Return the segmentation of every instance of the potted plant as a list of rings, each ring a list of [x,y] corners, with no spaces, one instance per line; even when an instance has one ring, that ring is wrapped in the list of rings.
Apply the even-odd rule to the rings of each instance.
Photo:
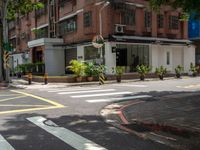
[[[113,69],[113,73],[115,73],[117,82],[120,83],[121,82],[121,78],[125,71],[125,67],[123,66],[118,66],[111,68]]]
[[[197,76],[199,68],[199,66],[192,65],[194,64],[192,62],[190,65],[190,71],[192,72],[192,76],[195,77]]]
[[[93,82],[93,76],[95,75],[96,71],[94,63],[90,62],[88,63],[86,63],[85,72],[85,73],[87,77],[87,81],[91,82],[92,80]]]
[[[184,68],[180,65],[178,65],[175,69],[176,77],[179,78],[181,77],[181,73],[183,72]]]
[[[71,66],[66,67],[70,69],[68,70],[72,70],[70,71],[74,72],[76,79],[77,82],[81,82],[82,80],[82,76],[84,75],[85,65],[84,63],[77,60],[71,60],[70,63]]]
[[[152,69],[148,66],[144,65],[139,65],[136,67],[138,74],[139,72],[140,77],[141,78],[139,79],[143,81],[145,78],[146,74],[150,72],[151,70]]]
[[[155,73],[159,78],[160,80],[164,80],[163,79],[167,72],[167,68],[162,67],[164,66],[159,66],[161,67],[156,68]]]

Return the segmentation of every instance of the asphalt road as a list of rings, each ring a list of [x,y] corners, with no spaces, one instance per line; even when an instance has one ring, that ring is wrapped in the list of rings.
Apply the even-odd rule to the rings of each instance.
[[[114,127],[104,121],[99,112],[106,106],[116,101],[120,100],[120,101],[133,99],[137,96],[146,97],[160,97],[172,94],[178,96],[182,93],[189,92],[199,92],[200,88],[200,78],[188,78],[186,79],[176,80],[156,81],[134,82],[128,83],[114,84],[99,86],[70,87],[60,88],[43,88],[23,90],[17,89],[1,90],[0,95],[0,150],[69,150],[73,149],[80,150],[157,150],[173,149],[172,148],[162,143],[142,139],[137,136]]]

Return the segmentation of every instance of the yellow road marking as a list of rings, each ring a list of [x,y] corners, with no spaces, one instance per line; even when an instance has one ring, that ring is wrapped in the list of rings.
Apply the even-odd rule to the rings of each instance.
[[[14,105],[10,104],[11,105],[7,104],[0,104],[0,107],[8,106],[9,107],[52,107],[49,105],[20,105],[16,104],[18,105],[12,104]]]
[[[52,107],[48,107],[36,108],[24,109],[16,110],[6,111],[0,112],[0,114],[4,114],[15,113],[25,112],[32,111],[45,110],[54,109],[58,108],[62,108],[64,107],[51,106]]]
[[[26,96],[32,97],[36,99],[38,99],[45,102],[49,103],[60,108],[62,107],[66,107],[65,106],[56,102],[49,100],[48,99],[37,96],[27,93],[13,90],[11,90],[12,92],[25,95]]]
[[[37,96],[27,93],[14,90],[12,90],[10,91],[18,94],[8,94],[11,95],[21,95],[21,96],[9,98],[0,100],[0,102],[9,100],[14,99],[25,97],[30,97],[34,98],[34,100],[44,101],[45,102],[49,104],[52,104],[50,105],[28,105],[24,104],[20,105],[16,104],[17,105],[11,104],[3,104],[1,105],[0,103],[0,108],[1,106],[14,107],[38,107],[36,108],[30,108],[14,110],[2,111],[1,110],[0,115],[3,114],[16,113],[32,111],[45,110],[60,108],[62,108],[67,107],[63,105],[48,99]],[[52,105],[54,106],[51,106]]]
[[[4,97],[15,96],[19,96],[21,94],[9,94],[7,95],[0,95],[0,97]]]
[[[21,98],[28,97],[24,95],[16,97],[9,98],[3,99],[0,100],[0,102],[2,102],[12,100],[18,99]]]

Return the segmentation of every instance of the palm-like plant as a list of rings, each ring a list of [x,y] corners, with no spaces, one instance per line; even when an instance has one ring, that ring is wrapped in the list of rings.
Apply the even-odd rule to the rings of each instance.
[[[183,66],[179,65],[175,68],[176,77],[179,78],[181,77],[181,73],[182,73],[184,69]]]
[[[162,66],[161,65],[158,69],[157,67],[155,71],[156,75],[158,75],[158,76],[162,81],[164,77],[167,72],[167,68],[165,68]]]
[[[123,66],[117,66],[112,68],[114,74],[115,72],[116,76],[117,82],[121,82],[121,77],[124,73],[125,71],[125,67]]]
[[[140,78],[140,80],[144,80],[147,73],[149,73],[151,71],[151,67],[144,65],[139,65],[136,67],[138,74],[139,72]]]
[[[198,70],[199,70],[199,66],[192,65],[194,64],[192,62],[190,65],[190,70],[192,73],[192,74],[194,77],[197,76]]]
[[[77,60],[71,60],[70,62],[70,66],[66,67],[73,72],[74,72],[75,76],[78,78],[82,77],[84,75],[84,71],[86,67],[84,63]]]

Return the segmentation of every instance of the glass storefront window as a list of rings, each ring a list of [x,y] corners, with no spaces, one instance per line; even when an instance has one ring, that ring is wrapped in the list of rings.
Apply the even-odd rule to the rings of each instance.
[[[121,44],[117,44],[117,65],[125,66],[126,68],[126,72],[135,72],[136,70],[136,66],[139,65],[149,65],[149,46],[147,45],[139,45]]]

